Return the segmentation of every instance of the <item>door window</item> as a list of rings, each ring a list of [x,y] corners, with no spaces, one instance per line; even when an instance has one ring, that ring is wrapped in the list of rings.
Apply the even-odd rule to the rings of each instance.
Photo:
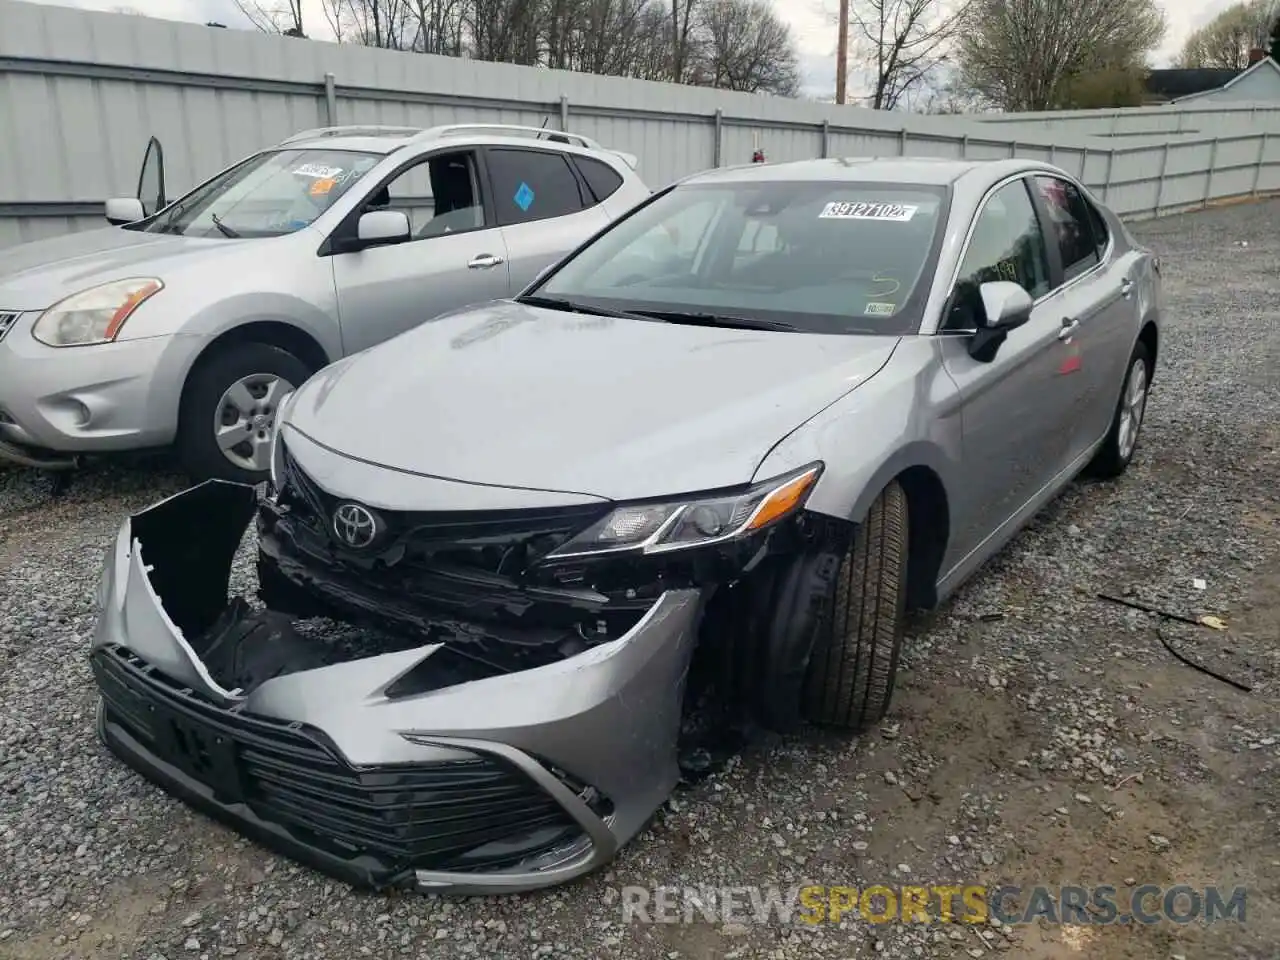
[[[1060,251],[1065,280],[1073,279],[1099,262],[1099,247],[1095,242],[1092,232],[1090,206],[1076,185],[1055,177],[1040,176],[1033,178],[1034,185],[1048,212],[1051,238],[1056,240]]]
[[[604,162],[589,157],[575,156],[572,160],[586,181],[595,201],[602,202],[615,193],[623,184],[623,179],[617,172]]]
[[[387,209],[404,212],[409,219],[411,238],[415,240],[481,228],[486,225],[474,154],[466,151],[435,155],[400,172],[389,182],[373,192],[362,207],[362,212]]]
[[[563,216],[579,212],[587,207],[577,179],[563,153],[515,148],[493,148],[488,151],[488,161],[493,187],[498,224],[506,226]]]
[[[1001,187],[989,198],[979,213],[969,245],[962,262],[945,327],[951,330],[971,330],[977,327],[981,309],[979,289],[983,282],[1010,281],[1020,284],[1035,300],[1050,292],[1048,258],[1046,242],[1024,181],[1018,180]]]

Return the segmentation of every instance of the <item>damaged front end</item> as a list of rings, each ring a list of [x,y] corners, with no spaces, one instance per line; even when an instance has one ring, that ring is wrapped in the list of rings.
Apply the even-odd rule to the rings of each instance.
[[[773,559],[797,556],[805,523],[775,524],[759,535],[649,558],[625,553],[585,557],[564,549],[615,506],[589,497],[561,505],[415,512],[378,509],[336,496],[285,451],[270,498],[242,485],[210,480],[134,516],[122,528],[104,571],[92,664],[102,695],[100,735],[121,758],[180,797],[274,848],[359,886],[478,893],[519,891],[557,884],[605,864],[659,808],[678,781],[677,744],[695,645],[747,666],[751,685],[787,690],[798,681],[797,666],[766,655],[775,632],[750,617],[755,604],[722,599],[753,580],[763,588]],[[228,596],[236,553],[257,516],[259,605]]]

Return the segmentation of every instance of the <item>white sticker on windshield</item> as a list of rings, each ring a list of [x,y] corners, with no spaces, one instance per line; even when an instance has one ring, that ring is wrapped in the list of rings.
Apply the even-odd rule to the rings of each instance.
[[[313,163],[307,163],[293,170],[293,175],[321,179],[336,178],[345,172],[342,167],[334,167]]]
[[[864,309],[864,314],[870,316],[882,316],[891,315],[895,312],[896,304],[883,302],[869,302]]]
[[[826,204],[820,214],[820,218],[865,220],[875,220],[901,222],[910,221],[918,210],[918,206],[881,202],[844,202],[834,201]]]

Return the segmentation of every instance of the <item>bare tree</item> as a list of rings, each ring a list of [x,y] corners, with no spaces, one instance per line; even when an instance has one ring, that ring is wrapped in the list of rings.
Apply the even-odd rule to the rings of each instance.
[[[670,24],[670,34],[672,39],[671,80],[677,83],[684,83],[691,58],[690,51],[693,19],[699,0],[671,0],[672,10]]]
[[[1178,65],[1185,68],[1205,67],[1242,70],[1248,66],[1250,53],[1254,48],[1267,50],[1272,27],[1280,13],[1280,4],[1274,0],[1245,0],[1225,10],[1208,23],[1195,31],[1187,38],[1179,58]]]
[[[441,55],[542,66],[603,74],[721,86],[730,89],[793,95],[799,88],[798,62],[789,29],[773,11],[768,0],[319,0],[320,9],[335,38],[341,42]],[[250,8],[263,29],[277,29],[291,15],[300,20],[299,0],[285,0],[293,13]],[[244,4],[264,4],[278,0],[236,0]]]
[[[305,38],[302,19],[302,0],[235,0],[236,5],[244,16],[261,31]]]
[[[800,84],[797,53],[788,27],[778,19],[767,0],[703,0],[698,23],[701,43],[701,69],[707,85],[742,92],[760,92],[786,96],[797,96]]]
[[[874,88],[868,100],[874,109],[892,110],[946,58],[947,48],[966,12],[967,3],[950,4],[942,0],[851,0],[849,5],[850,33],[854,50],[863,58],[874,77]]]
[[[1062,107],[1073,84],[1084,75],[1104,69],[1122,69],[1131,73],[1143,70],[1147,54],[1159,45],[1166,29],[1163,14],[1152,0],[972,0],[958,34],[957,55],[964,83],[985,102],[1008,111],[1046,110]]]

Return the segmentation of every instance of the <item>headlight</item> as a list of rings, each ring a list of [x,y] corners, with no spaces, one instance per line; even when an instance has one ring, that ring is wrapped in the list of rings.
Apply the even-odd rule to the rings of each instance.
[[[622,552],[661,553],[718,543],[760,530],[799,510],[817,481],[823,465],[818,463],[755,485],[740,493],[722,497],[620,506],[601,520],[548,555],[547,561]]]
[[[163,282],[155,278],[135,278],[110,282],[80,292],[66,298],[44,312],[33,327],[33,337],[47,345],[57,347],[91,345],[114,341],[129,316],[145,301],[163,288]]]

